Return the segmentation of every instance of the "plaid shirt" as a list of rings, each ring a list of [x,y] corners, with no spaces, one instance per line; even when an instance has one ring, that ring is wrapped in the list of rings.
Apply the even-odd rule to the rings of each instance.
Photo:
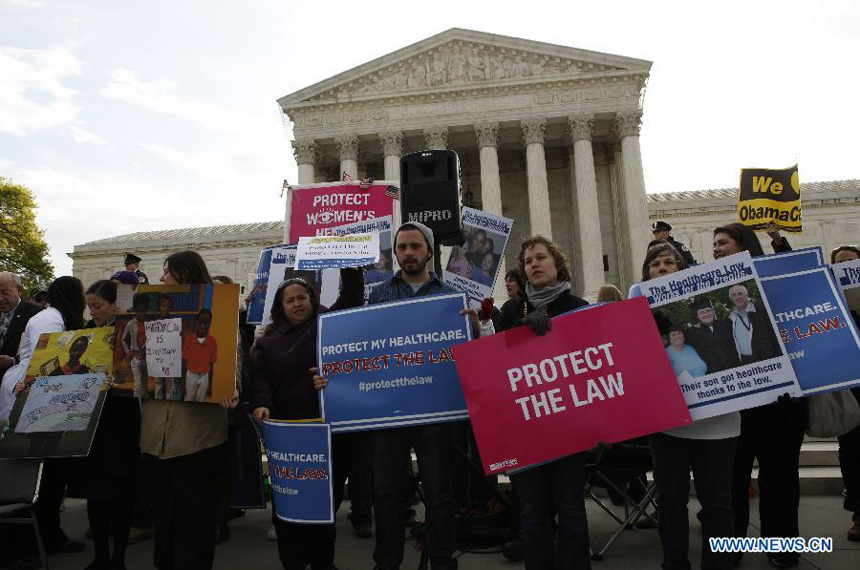
[[[398,270],[392,278],[383,282],[372,290],[368,300],[368,304],[375,304],[408,299],[416,297],[429,296],[453,293],[460,293],[461,291],[449,285],[444,283],[432,272],[430,272],[430,280],[422,285],[417,291],[413,291],[411,285],[401,278],[402,270]]]

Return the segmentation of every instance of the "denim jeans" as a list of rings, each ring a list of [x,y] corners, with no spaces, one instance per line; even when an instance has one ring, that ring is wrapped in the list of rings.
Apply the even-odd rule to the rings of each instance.
[[[531,570],[585,570],[591,568],[590,560],[588,528],[583,493],[586,453],[579,453],[513,475],[521,503],[521,522],[525,553],[526,569]],[[556,535],[553,539],[551,524],[551,500],[554,504],[558,519]]]
[[[373,504],[376,526],[376,545],[373,556],[378,568],[385,570],[399,569],[404,556],[404,534],[407,506],[407,479],[403,472],[411,448],[415,447],[422,484],[426,518],[426,538],[423,547],[428,553],[433,570],[457,568],[456,561],[452,557],[455,544],[455,505],[452,487],[451,470],[453,435],[450,423],[378,430],[373,433]]]
[[[711,553],[709,537],[731,537],[734,532],[734,517],[732,507],[732,467],[737,438],[717,439],[713,440],[680,438],[657,432],[649,437],[654,466],[654,476],[657,487],[657,498],[660,538],[663,551],[663,568],[667,570],[690,570],[691,566],[688,559],[689,543],[689,527],[688,508],[690,473],[692,468],[698,501],[702,504],[699,516],[702,529],[702,569],[730,569],[732,555],[727,553]]]

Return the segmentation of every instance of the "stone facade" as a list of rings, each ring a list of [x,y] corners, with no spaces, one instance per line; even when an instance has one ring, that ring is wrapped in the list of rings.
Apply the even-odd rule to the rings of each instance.
[[[795,249],[812,246],[822,246],[826,257],[835,246],[860,243],[860,180],[801,183],[803,222],[803,232],[799,234],[784,234]],[[737,189],[725,189],[657,194],[648,195],[650,220],[664,220],[673,227],[672,236],[688,246],[698,261],[712,261],[712,230],[717,226],[737,220]],[[761,232],[759,236],[766,253],[771,252],[769,238]]]
[[[252,285],[261,250],[265,246],[281,243],[283,234],[283,222],[266,222],[260,223],[160,231],[140,232],[103,239],[75,246],[73,252],[68,254],[73,260],[73,275],[81,279],[85,287],[97,280],[109,278],[114,272],[124,269],[123,262],[124,252],[131,252],[141,258],[140,268],[148,277],[151,283],[157,283],[163,272],[163,264],[166,257],[175,252],[191,249],[197,251],[205,260],[212,275],[225,275],[241,286],[243,292]]]
[[[399,157],[404,153],[428,149],[454,149],[461,159],[463,189],[475,196],[473,206],[515,219],[513,242],[537,233],[550,237],[570,252],[577,287],[591,298],[606,280],[629,286],[644,255],[637,244],[648,237],[644,179],[639,143],[642,101],[652,62],[503,36],[453,28],[279,99],[280,106],[294,125],[293,146],[299,169],[299,184],[337,181],[344,171],[353,176],[399,181]],[[506,265],[511,268],[516,260],[508,255]]]
[[[123,252],[134,252],[142,258],[141,268],[155,283],[161,274],[164,259],[171,253],[185,249],[196,249],[205,259],[212,273],[226,275],[247,288],[251,286],[261,248],[282,242],[284,227],[283,221],[263,223],[135,233],[77,245],[69,256],[73,258],[73,273],[87,285],[122,268]],[[649,194],[647,198],[649,221],[664,220],[673,226],[673,236],[688,245],[699,262],[712,261],[712,229],[736,220],[737,189],[721,189],[670,193]],[[802,183],[804,233],[786,236],[795,248],[820,245],[828,252],[839,245],[860,243],[860,180]],[[608,191],[609,167],[598,163],[595,167],[598,213],[600,217],[600,240],[605,248],[615,243],[611,213],[612,196]],[[523,209],[526,184],[523,176],[506,176],[503,172],[500,176],[506,190],[502,197],[508,206]],[[563,187],[569,170],[554,168],[551,160],[547,174],[551,189]],[[510,247],[512,252],[525,236],[525,231],[515,225]],[[619,275],[611,266],[604,274],[605,282],[620,284]],[[569,208],[556,213],[557,204],[553,202],[553,222],[571,214]],[[480,175],[470,173],[470,182],[479,181]],[[765,250],[769,251],[766,237],[762,233]],[[568,239],[565,251],[572,255]]]

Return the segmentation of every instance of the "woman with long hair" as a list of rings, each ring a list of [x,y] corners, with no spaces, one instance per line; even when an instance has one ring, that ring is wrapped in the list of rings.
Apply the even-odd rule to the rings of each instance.
[[[735,455],[732,491],[735,522],[734,536],[745,537],[749,523],[749,485],[753,464],[757,457],[759,464],[759,508],[762,537],[799,537],[799,459],[807,418],[806,399],[781,397],[777,402],[741,411],[741,428]],[[714,229],[713,253],[716,260],[746,250],[754,257],[764,255],[757,237],[753,231],[738,222]],[[776,568],[787,568],[798,564],[799,555],[794,552],[767,553],[769,562]],[[772,239],[772,245],[776,252],[790,251],[791,247],[771,223],[766,230]],[[751,334],[754,345],[756,338],[756,328],[753,324]],[[738,564],[743,553],[736,553],[733,561]],[[739,354],[740,363],[750,359]]]
[[[521,528],[527,568],[536,570],[558,568],[590,569],[589,538],[583,491],[587,453],[577,453],[512,475],[521,504]],[[589,304],[571,292],[569,263],[558,245],[541,236],[535,236],[523,241],[518,257],[520,272],[526,278],[524,295],[505,304],[501,321],[514,327],[527,325],[540,337],[552,329],[551,318]],[[557,513],[558,527],[554,537],[551,525],[551,509]]]
[[[663,568],[689,568],[689,520],[687,507],[689,500],[690,474],[692,469],[698,501],[701,505],[700,519],[702,528],[702,568],[731,568],[731,555],[711,552],[708,538],[730,536],[733,528],[731,483],[732,479],[732,465],[737,437],[740,431],[740,415],[736,412],[696,421],[689,425],[650,435],[649,440],[653,462],[654,479],[657,488],[658,526],[663,554]],[[642,280],[646,281],[668,275],[687,268],[687,261],[672,244],[664,240],[654,240],[649,245],[642,269]],[[654,316],[661,334],[683,341],[684,332],[657,311]],[[704,372],[704,363],[697,357],[696,372]],[[667,351],[671,359],[673,347],[671,341]]]
[[[87,498],[87,511],[96,557],[86,570],[125,570],[125,553],[131,526],[132,504],[138,471],[140,426],[140,406],[137,399],[113,394],[109,392],[106,398],[95,436],[88,456],[81,461],[74,486]],[[87,290],[85,297],[91,318],[86,324],[87,328],[114,326],[116,312],[117,284],[110,280],[95,281]],[[110,547],[110,535],[114,537],[112,553]],[[115,342],[115,350],[122,350]]]
[[[29,388],[25,381],[25,375],[42,334],[82,329],[84,325],[83,315],[85,304],[82,284],[79,279],[67,275],[56,279],[47,287],[48,306],[30,319],[22,335],[18,356],[20,360],[4,374],[3,387],[14,388],[13,392],[15,396]],[[80,552],[85,549],[85,543],[71,540],[60,527],[60,508],[69,476],[68,459],[45,459],[43,466],[39,498],[33,510],[36,517],[47,553],[69,553]],[[0,419],[6,419],[11,409],[11,402],[8,410],[0,410]]]
[[[154,566],[160,570],[209,569],[213,565],[216,533],[217,476],[221,468],[218,449],[225,444],[227,437],[227,409],[237,405],[238,397],[222,399],[221,406],[208,403],[183,402],[149,399],[143,399],[140,443],[142,452],[153,455],[153,516],[155,525]],[[163,284],[213,284],[203,258],[193,250],[171,254],[164,262]]]
[[[255,419],[303,420],[320,417],[317,391],[314,386],[313,377],[317,361],[316,345],[318,314],[362,305],[364,301],[364,284],[362,270],[344,269],[340,271],[342,285],[339,298],[330,309],[322,305],[314,288],[302,278],[288,279],[279,285],[272,304],[271,313],[272,321],[255,344],[255,363],[251,402]],[[285,570],[304,570],[309,564],[313,570],[332,570],[334,562],[335,525],[303,525],[285,522],[276,516],[273,505],[273,521],[277,535],[279,556]],[[332,436],[333,486],[336,512],[342,499],[344,483],[347,476],[350,453],[349,437],[366,437],[366,434]],[[365,524],[369,525],[370,521],[353,520],[353,525]],[[353,515],[357,519],[360,513],[355,508]]]

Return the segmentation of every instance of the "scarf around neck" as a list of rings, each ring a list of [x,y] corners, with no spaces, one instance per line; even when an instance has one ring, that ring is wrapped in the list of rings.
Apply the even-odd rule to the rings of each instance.
[[[570,283],[566,281],[561,281],[553,286],[548,286],[538,289],[533,286],[530,282],[527,282],[525,287],[528,300],[535,309],[541,309],[571,289]]]

